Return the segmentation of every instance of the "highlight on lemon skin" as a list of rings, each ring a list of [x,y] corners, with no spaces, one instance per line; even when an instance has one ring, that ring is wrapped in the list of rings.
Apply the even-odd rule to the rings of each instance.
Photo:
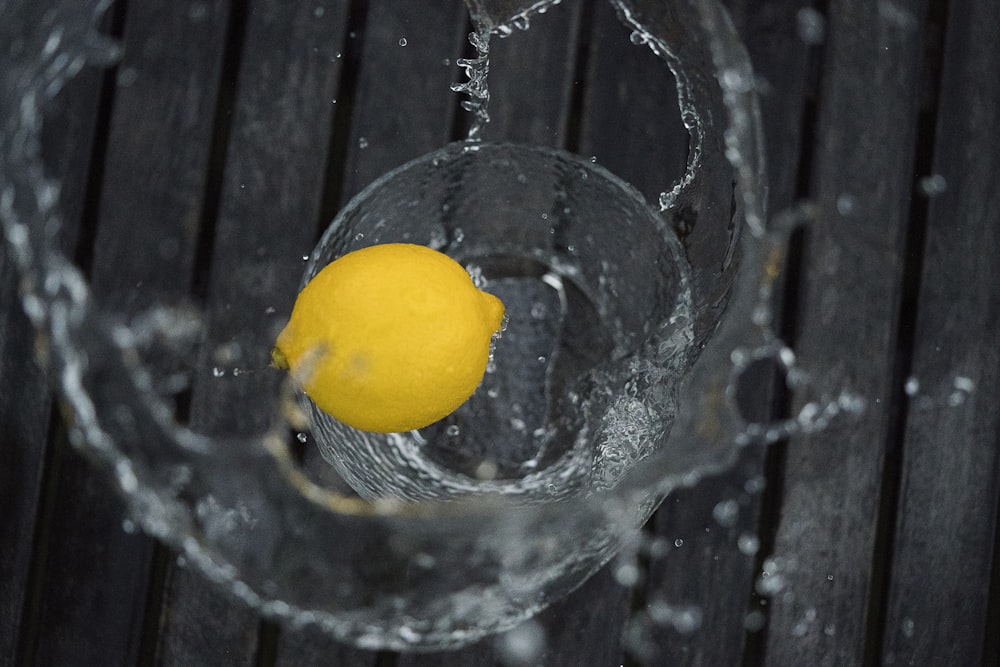
[[[278,336],[272,354],[272,365],[287,370],[319,408],[350,427],[376,432],[402,432],[426,426],[452,413],[470,397],[481,382],[488,363],[492,338],[501,328],[505,307],[498,298],[477,288],[464,268],[447,255],[421,245],[394,243],[367,247],[344,255],[322,269],[299,294],[287,325]]]

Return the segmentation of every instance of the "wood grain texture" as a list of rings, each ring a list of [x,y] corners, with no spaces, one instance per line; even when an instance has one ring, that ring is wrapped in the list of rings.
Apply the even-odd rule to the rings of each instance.
[[[385,172],[451,141],[458,99],[449,86],[463,79],[454,63],[466,50],[468,32],[467,11],[461,0],[444,0],[428,3],[406,3],[372,0],[367,3],[364,31],[349,39],[363,39],[356,88],[353,92],[351,123],[340,200],[341,205]]]
[[[565,148],[572,110],[571,103],[575,88],[584,85],[583,74],[575,71],[579,49],[586,48],[586,35],[581,35],[581,24],[588,1],[561,4],[533,18],[527,31],[516,31],[507,38],[492,37],[490,45],[490,63],[489,84],[491,95],[490,122],[483,132],[483,140],[499,140]]]
[[[302,268],[301,258],[312,245],[324,187],[325,148],[330,142],[341,63],[337,57],[346,22],[346,3],[331,4],[319,13],[315,6],[265,0],[247,4],[243,55],[238,72],[216,223],[212,231],[210,271],[205,279],[206,301],[205,341],[193,385],[190,421],[195,430],[209,434],[255,433],[275,422],[277,373],[263,372],[248,376],[236,376],[233,369],[266,367],[274,336],[290,310]],[[199,574],[171,566],[164,598],[157,658],[163,665],[250,664],[257,660],[259,619],[254,611],[206,583]]]
[[[43,555],[35,551],[36,540],[45,538],[37,525],[51,424],[50,420],[53,402],[46,372],[35,356],[35,333],[21,307],[16,270],[4,244],[0,249],[0,412],[0,503],[4,517],[0,524],[0,580],[3,590],[0,600],[0,662],[14,664],[24,623],[33,623],[24,617],[25,605],[29,603],[28,588],[33,564],[43,560]],[[76,244],[83,213],[88,172],[98,114],[98,100],[102,73],[95,69],[86,69],[67,85],[47,108],[41,153],[50,175],[61,182],[60,205],[63,221],[59,239],[62,249],[71,254]]]
[[[1000,359],[995,341],[1000,322],[997,288],[1000,282],[1000,136],[996,113],[1000,105],[1000,81],[977,79],[979,73],[1000,70],[1000,54],[991,43],[1000,22],[1000,5],[982,0],[957,0],[950,2],[933,171],[945,179],[947,189],[930,200],[917,311],[911,393],[905,431],[902,474],[882,657],[886,664],[981,664],[998,658],[984,655],[987,613],[1000,484]]]
[[[648,47],[630,44],[628,29],[619,22],[610,3],[599,1],[593,3],[592,33],[585,38],[589,40],[588,69],[584,93],[578,151],[581,155],[595,157],[597,162],[639,190],[650,202],[657,202],[660,193],[670,189],[684,173],[687,160],[689,136],[681,121],[675,81],[670,70]]]
[[[750,607],[757,574],[758,531],[765,478],[766,450],[756,447],[743,450],[735,467],[692,488],[673,493],[658,512],[651,527],[651,537],[664,555],[650,559],[643,614],[649,640],[641,664],[725,665],[740,664],[746,651],[747,627],[755,627],[757,610]],[[798,36],[796,16],[803,3],[772,3],[765,0],[742,0],[727,3],[737,29],[748,49],[755,71],[761,82],[761,103],[768,162],[771,211],[784,210],[794,203],[801,145],[801,121],[806,100],[809,47]],[[777,417],[774,401],[774,373],[764,367],[748,385],[752,388],[746,408],[750,418],[766,422]],[[696,610],[697,622],[690,628],[684,610]],[[775,298],[776,317],[781,320],[782,299]]]
[[[125,54],[117,71],[117,85],[105,158],[95,245],[85,263],[91,265],[91,285],[100,302],[133,315],[155,299],[185,293],[188,282],[177,280],[178,272],[190,271],[194,261],[193,239],[201,208],[202,181],[210,144],[212,118],[226,19],[225,4],[205,5],[206,14],[192,15],[186,6],[137,5],[129,15],[123,35]],[[44,573],[37,603],[44,636],[37,644],[37,660],[42,664],[67,664],[74,661],[126,664],[135,660],[140,648],[153,543],[148,537],[123,533],[123,506],[107,478],[72,451],[66,451],[58,472]],[[176,240],[172,256],[165,255],[161,241]],[[149,226],[163,222],[162,236],[149,233]],[[192,143],[178,142],[180,136]]]
[[[902,262],[911,188],[925,2],[911,4],[903,16],[879,10],[869,3],[842,0],[829,4],[811,197],[820,211],[806,231],[805,267],[799,310],[801,326],[796,338],[796,353],[815,384],[795,394],[795,411],[809,401],[834,399],[843,389],[863,396],[867,408],[860,418],[815,434],[793,437],[787,451],[780,521],[773,554],[765,567],[772,595],[766,648],[768,665],[861,665],[869,635],[869,598],[885,451],[892,420],[893,375]]]

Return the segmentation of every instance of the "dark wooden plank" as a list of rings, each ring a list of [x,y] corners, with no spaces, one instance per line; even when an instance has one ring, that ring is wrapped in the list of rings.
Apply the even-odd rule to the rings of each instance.
[[[585,72],[576,72],[578,41],[590,35],[580,35],[585,9],[582,2],[564,7],[555,7],[544,15],[534,17],[527,32],[516,31],[506,39],[493,38],[491,42],[490,105],[491,122],[483,132],[484,139],[517,141],[538,145],[564,146],[568,138],[573,96],[571,86],[574,80],[583,78]],[[539,664],[552,665],[611,664],[622,659],[622,635],[631,596],[630,590],[615,581],[609,569],[605,569],[575,591],[521,626],[507,633],[486,638],[471,646],[455,651],[418,655],[400,655],[398,667],[418,667],[424,665],[456,665],[481,666],[504,664]],[[610,18],[621,30],[624,41],[628,36],[609,12],[604,18]]]
[[[796,336],[796,353],[815,384],[796,393],[793,409],[800,409],[810,401],[829,400],[845,389],[864,397],[866,409],[861,417],[822,432],[793,437],[787,450],[782,488],[782,503],[774,550],[764,567],[765,589],[771,593],[766,655],[768,664],[861,665],[867,650],[872,566],[886,448],[893,416],[893,376],[903,252],[908,214],[923,44],[921,30],[927,3],[911,3],[902,14],[852,0],[837,0],[829,5],[811,195],[819,208],[817,218],[806,230],[805,265],[799,310],[801,326]]]
[[[574,82],[574,73],[581,39],[585,38],[580,33],[586,2],[562,3],[531,19],[528,30],[516,30],[507,38],[492,36],[490,44],[490,63],[489,84],[491,94],[490,122],[483,132],[483,140],[499,140],[562,147],[566,144],[574,88],[582,82]],[[582,80],[583,72],[575,75]]]
[[[656,202],[660,193],[669,190],[684,174],[688,149],[688,134],[681,121],[674,78],[667,66],[646,47],[631,44],[629,29],[619,22],[610,3],[599,1],[593,3],[592,31],[588,38],[590,43],[578,151],[582,155],[594,157],[597,162],[638,189],[650,202]]]
[[[461,0],[447,0],[429,3],[404,3],[373,0],[369,4],[363,31],[351,39],[363,39],[356,89],[353,93],[351,127],[341,194],[342,205],[367,185],[392,168],[446,144],[451,138],[457,104],[456,95],[450,91],[450,85],[462,79],[454,62],[464,51],[468,30],[467,11]]]
[[[0,491],[0,505],[5,519],[0,523],[0,580],[4,589],[0,599],[0,662],[14,664],[23,618],[32,560],[42,557],[33,552],[52,405],[48,380],[35,355],[34,332],[22,310],[18,295],[16,271],[4,245],[0,251],[0,413]],[[47,105],[42,145],[42,155],[50,175],[61,183],[60,204],[63,220],[59,241],[63,251],[71,254],[76,243],[84,205],[86,182],[98,109],[101,72],[88,67],[72,81]]]
[[[643,664],[731,665],[741,663],[745,651],[747,627],[753,628],[758,619],[749,606],[757,572],[758,526],[760,520],[766,451],[757,447],[745,449],[731,470],[672,495],[654,518],[653,537],[668,548],[661,558],[650,557],[649,584],[644,593],[646,603],[642,618],[647,630]],[[737,29],[748,48],[755,72],[759,79],[772,212],[791,207],[795,197],[801,144],[801,122],[805,102],[809,46],[799,37],[797,15],[804,2],[773,4],[764,0],[741,0],[727,3]],[[755,380],[758,395],[752,418],[764,421],[774,418],[772,376],[763,374]],[[696,610],[696,622],[691,626],[687,610]],[[782,305],[779,298],[774,303],[779,318]]]
[[[333,665],[340,667],[374,667],[379,657],[378,653],[364,650],[342,644],[316,628],[311,627],[297,630],[283,628],[280,635],[276,652],[275,667],[326,667]]]
[[[5,520],[0,523],[0,581],[4,582],[4,595],[0,597],[0,655],[13,662],[25,599],[42,475],[52,402],[46,377],[34,355],[34,332],[22,310],[17,293],[16,271],[4,247],[0,252],[0,375],[3,383],[0,410],[0,456],[5,463],[0,469],[0,504],[4,509]],[[82,213],[86,180],[96,119],[100,72],[90,68],[79,75],[48,105],[41,153],[51,176],[61,182],[60,205],[65,224],[60,231],[60,246],[71,253],[76,241]]]
[[[544,665],[548,667],[576,667],[580,665],[621,665],[625,617],[619,610],[627,606],[631,595],[630,588],[615,579],[612,566],[599,572],[566,597],[557,601],[537,616],[507,632],[488,637],[469,647],[455,651],[427,654],[403,654],[398,657],[396,667],[492,667],[498,665]]]
[[[995,342],[1000,323],[997,297],[1000,273],[1000,137],[996,111],[1000,106],[1000,83],[993,74],[1000,66],[995,38],[1000,22],[1000,4],[985,0],[955,0],[950,2],[933,171],[945,179],[947,189],[930,200],[918,305],[902,474],[883,649],[885,663],[975,665],[998,659],[984,654],[1000,477],[1000,357]]]
[[[349,17],[353,29],[346,33],[340,59],[349,67],[337,98],[338,124],[347,142],[341,164],[330,164],[330,175],[343,174],[341,183],[329,183],[327,187],[339,193],[335,204],[343,205],[364,186],[401,163],[442,146],[450,140],[457,100],[449,85],[458,79],[454,61],[463,51],[467,29],[464,5],[458,0],[419,6],[378,0],[358,6],[366,15]],[[314,629],[300,630],[282,628],[276,649],[276,664],[321,664],[372,665],[378,658],[378,654],[344,646]],[[288,300],[295,296],[294,284],[281,297]],[[295,259],[311,250],[309,244],[298,255],[289,255]],[[289,272],[297,281],[301,266]],[[290,307],[290,300],[286,307],[277,309],[283,316]],[[320,220],[323,227],[330,221]],[[349,110],[350,118],[342,117]],[[336,151],[330,159],[337,160]]]
[[[155,297],[186,292],[186,282],[176,278],[192,266],[212,119],[226,19],[224,3],[203,4],[204,14],[194,14],[185,6],[139,4],[131,7],[124,33],[125,55],[120,65],[105,164],[95,249],[82,262],[93,267],[91,284],[101,303],[135,314]],[[83,662],[129,663],[138,657],[153,543],[150,539],[122,532],[123,506],[106,479],[73,452],[67,452],[59,471],[52,515],[53,524],[40,599],[40,625],[45,631],[36,653],[39,664]],[[177,239],[173,256],[165,256],[149,232],[151,225],[163,225],[161,239]],[[201,147],[177,141],[181,137],[204,140]]]
[[[265,387],[279,381],[277,374],[236,375],[233,369],[266,367],[273,338],[290,308],[302,268],[301,257],[308,252],[313,241],[322,198],[326,159],[325,148],[329,146],[342,59],[338,59],[346,29],[346,3],[293,4],[272,0],[249,2],[232,119],[207,283],[205,343],[194,382],[191,406],[191,426],[202,433],[231,435],[258,432],[277,418]],[[215,664],[253,664],[258,650],[259,618],[254,611],[206,582],[199,573],[171,566],[164,598],[157,661],[170,665]]]

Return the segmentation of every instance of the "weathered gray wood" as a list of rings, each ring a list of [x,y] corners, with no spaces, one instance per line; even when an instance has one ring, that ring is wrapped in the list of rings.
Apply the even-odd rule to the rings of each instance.
[[[467,28],[467,11],[461,0],[446,0],[428,3],[405,3],[371,0],[368,5],[363,32],[351,39],[363,39],[357,85],[353,95],[351,123],[340,200],[341,205],[385,172],[425,153],[440,147],[450,141],[458,99],[449,86],[463,78],[454,62],[465,50]]]
[[[4,588],[0,600],[0,662],[14,664],[24,624],[33,622],[23,617],[33,563],[37,563],[44,557],[34,551],[43,474],[49,437],[52,402],[48,378],[36,358],[34,332],[22,309],[17,292],[18,281],[13,263],[3,246],[0,250],[0,416],[0,499],[4,519],[0,523],[0,580]],[[51,177],[61,181],[60,204],[63,220],[60,238],[62,248],[71,254],[76,242],[83,211],[87,176],[98,109],[98,96],[102,73],[95,69],[82,71],[48,106],[41,152]]]
[[[757,570],[758,529],[767,451],[756,447],[743,451],[737,464],[731,470],[671,496],[657,514],[653,526],[654,539],[667,550],[665,557],[650,559],[649,584],[645,591],[649,643],[643,664],[728,665],[741,663],[746,646],[746,628],[755,622],[750,603]],[[794,203],[801,140],[799,127],[803,113],[809,47],[798,37],[796,16],[803,3],[773,4],[756,0],[727,2],[759,79],[769,178],[771,211],[780,211]],[[775,418],[773,374],[762,373],[753,380],[756,394],[751,417],[764,422]],[[665,604],[681,615],[687,607],[697,610],[698,620],[694,628],[686,627],[687,618],[663,614]],[[780,298],[773,303],[780,322],[782,304]]]
[[[638,189],[650,202],[656,202],[660,193],[669,190],[684,173],[687,160],[689,136],[681,121],[674,79],[669,69],[648,47],[630,44],[630,30],[619,22],[610,3],[599,0],[593,3],[593,29],[589,37],[589,49],[578,150],[581,155],[594,157],[598,163]]]
[[[203,75],[214,81],[212,51],[221,52],[220,34],[212,35],[211,20],[200,25],[192,21],[186,8],[164,9],[145,7],[134,10],[123,40],[127,50],[119,71],[119,92],[109,134],[98,236],[92,256],[92,285],[105,304],[117,303],[134,311],[143,305],[132,290],[151,273],[174,277],[170,263],[159,253],[142,253],[149,248],[142,223],[157,219],[165,213],[162,200],[151,201],[143,187],[149,180],[170,179],[172,174],[186,177],[208,150],[189,152],[172,150],[171,137],[211,127],[211,120],[198,117],[200,99],[189,87]],[[37,646],[37,660],[43,664],[65,664],[74,660],[124,662],[133,661],[139,649],[152,540],[122,533],[122,504],[110,490],[108,481],[73,452],[67,451],[57,472],[58,486],[52,498],[52,525],[38,599],[39,627],[45,631]],[[164,42],[163,32],[171,29],[197,38],[195,47],[178,39]],[[195,192],[179,184],[173,193],[180,201],[197,200],[197,186],[189,181]],[[159,113],[139,110],[152,99],[157,101]],[[212,86],[207,106],[211,108],[215,90]]]
[[[338,642],[316,628],[309,628],[298,630],[282,628],[279,636],[274,667],[326,667],[330,665],[341,667],[375,667],[379,657],[378,653],[358,649]]]
[[[400,654],[395,667],[491,667],[499,665],[544,665],[548,667],[575,667],[579,665],[604,665],[621,664],[623,652],[622,644],[625,616],[620,610],[628,607],[631,591],[614,579],[611,568],[605,568],[566,597],[556,602],[533,619],[506,633],[488,637],[471,646],[454,651],[428,654]]]
[[[279,379],[277,374],[236,375],[233,369],[266,367],[273,338],[291,307],[302,267],[301,258],[311,248],[322,197],[326,155],[336,106],[333,102],[342,66],[337,56],[345,30],[346,3],[331,3],[318,12],[316,6],[265,0],[249,3],[236,91],[207,281],[205,342],[194,380],[191,409],[191,427],[208,434],[253,433],[274,422],[273,389]],[[206,583],[198,573],[171,567],[165,593],[157,659],[164,664],[251,664],[257,654],[259,618],[254,611]]]
[[[881,11],[869,3],[839,0],[829,6],[811,196],[820,210],[807,232],[796,350],[803,367],[812,374],[814,386],[796,393],[794,410],[813,400],[829,400],[845,389],[865,397],[866,413],[842,427],[793,438],[787,450],[780,519],[771,560],[765,566],[771,598],[766,650],[767,664],[860,665],[866,653],[873,557],[886,445],[892,421],[893,371],[903,252],[911,188],[925,2],[912,3],[900,12]]]
[[[883,647],[883,661],[898,664],[986,664],[999,658],[985,655],[987,615],[1000,483],[1000,357],[996,344],[1000,321],[997,296],[1000,274],[1000,126],[996,121],[1000,102],[1000,80],[980,75],[1000,69],[1000,54],[993,43],[1000,23],[1000,5],[986,0],[957,0],[950,2],[933,171],[945,179],[947,189],[930,200],[915,335],[902,473]]]
[[[483,132],[483,140],[500,140],[558,147],[565,147],[571,115],[571,104],[574,88],[582,83],[583,72],[574,73],[580,41],[586,38],[579,32],[586,2],[567,2],[552,8],[546,13],[533,18],[527,31],[516,31],[506,38],[492,37],[490,45],[490,63],[489,84],[491,95],[490,122]]]

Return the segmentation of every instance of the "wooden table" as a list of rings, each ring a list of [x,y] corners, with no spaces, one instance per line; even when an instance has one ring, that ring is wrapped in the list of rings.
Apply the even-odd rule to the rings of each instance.
[[[729,4],[761,78],[773,211],[808,199],[817,213],[793,238],[781,311],[781,333],[824,388],[848,387],[866,399],[864,415],[840,427],[745,451],[734,470],[669,497],[647,528],[651,539],[671,551],[626,588],[610,566],[536,619],[547,637],[540,665],[977,665],[1000,661],[1000,566],[995,558],[1000,470],[1000,168],[1000,4],[993,0],[913,0],[909,2],[732,0]],[[320,230],[350,197],[386,170],[462,136],[467,121],[448,85],[460,79],[454,60],[469,53],[467,15],[461,0],[370,0],[133,2],[113,5],[104,28],[124,42],[124,59],[111,71],[85,70],[59,95],[49,113],[44,148],[52,172],[62,180],[63,247],[87,273],[95,294],[127,312],[155,299],[193,298],[210,310],[210,341],[225,341],[233,310],[270,305],[288,311],[305,256]],[[504,641],[491,638],[451,654],[409,655],[363,652],[311,631],[281,628],[216,590],[162,546],[131,528],[113,486],[71,449],[18,302],[12,262],[2,259],[0,289],[0,664],[347,665],[368,667],[502,664]],[[615,165],[621,142],[661,147],[686,145],[676,121],[664,121],[670,82],[649,52],[632,46],[604,0],[565,0],[525,32],[494,44],[490,137],[560,146],[591,156],[653,195],[672,179],[670,159]],[[186,417],[209,429],[226,427],[212,416],[213,392],[195,385]],[[695,628],[664,624],[664,603],[701,607]],[[782,391],[772,411],[795,414],[809,397]],[[720,499],[736,501],[736,516],[718,521]]]

